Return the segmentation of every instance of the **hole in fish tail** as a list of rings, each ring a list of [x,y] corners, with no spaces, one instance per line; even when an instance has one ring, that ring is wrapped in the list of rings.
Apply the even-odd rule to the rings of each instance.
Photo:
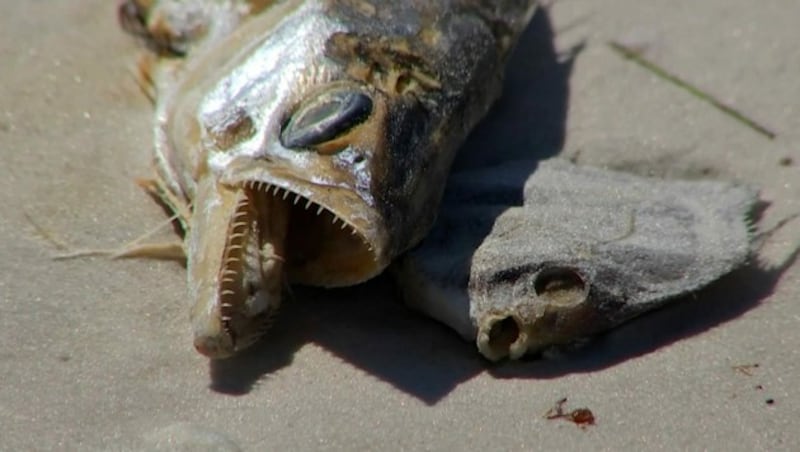
[[[493,356],[500,357],[508,356],[511,345],[516,342],[520,334],[520,329],[515,319],[509,316],[498,320],[492,324],[488,334],[488,346],[491,351]]]
[[[581,273],[576,269],[565,267],[555,266],[543,269],[537,276],[534,285],[536,294],[550,305],[563,307],[576,306],[584,302],[588,295],[589,287]]]

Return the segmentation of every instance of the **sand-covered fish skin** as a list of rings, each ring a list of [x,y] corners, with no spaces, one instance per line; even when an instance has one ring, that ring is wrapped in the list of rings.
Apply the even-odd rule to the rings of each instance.
[[[726,182],[663,180],[592,168],[580,168],[561,159],[539,162],[531,175],[526,174],[531,166],[514,163],[452,175],[439,220],[428,238],[394,267],[407,303],[450,326],[467,339],[475,342],[480,352],[490,360],[514,359],[557,345],[565,345],[611,328],[697,290],[744,264],[751,255],[752,240],[748,215],[758,198],[756,190]],[[518,180],[524,180],[523,205],[515,205],[519,191]]]

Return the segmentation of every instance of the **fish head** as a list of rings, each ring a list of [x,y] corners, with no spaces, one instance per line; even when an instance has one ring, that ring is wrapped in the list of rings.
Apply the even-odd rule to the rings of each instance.
[[[192,320],[197,351],[214,358],[228,357],[260,338],[280,304],[282,289],[289,283],[328,287],[350,286],[377,276],[398,255],[420,241],[433,222],[452,158],[452,149],[443,149],[435,132],[440,119],[426,104],[426,94],[438,89],[430,74],[405,66],[377,73],[355,53],[360,41],[340,29],[342,25],[324,14],[312,18],[307,14],[290,14],[276,24],[264,40],[237,53],[223,45],[199,62],[187,64],[187,72],[211,74],[210,78],[190,75],[171,108],[164,110],[166,142],[182,144],[166,159],[194,204],[187,245]],[[231,38],[231,45],[239,50],[246,27]]]

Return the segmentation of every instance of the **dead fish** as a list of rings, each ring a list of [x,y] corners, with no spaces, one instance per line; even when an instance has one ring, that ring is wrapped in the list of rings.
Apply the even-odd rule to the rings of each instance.
[[[329,287],[353,285],[372,278],[425,237],[433,224],[456,149],[500,93],[504,64],[513,45],[535,10],[535,0],[290,0],[279,2],[260,0],[126,0],[119,8],[122,27],[145,41],[158,57],[142,65],[143,77],[152,83],[156,98],[155,159],[159,195],[180,214],[187,228],[184,249],[188,262],[188,283],[195,348],[211,358],[227,357],[255,342],[265,331],[280,303],[284,285],[292,283]]]
[[[530,175],[530,165],[517,162],[452,175],[436,226],[420,246],[400,259],[393,269],[406,303],[453,328],[464,338],[475,342],[480,353],[490,360],[515,359],[556,346],[567,345],[612,328],[699,289],[744,264],[754,251],[748,217],[759,197],[753,188],[726,182],[663,180],[592,168],[582,168],[560,159],[541,161]],[[518,206],[520,184],[523,180],[523,203]]]

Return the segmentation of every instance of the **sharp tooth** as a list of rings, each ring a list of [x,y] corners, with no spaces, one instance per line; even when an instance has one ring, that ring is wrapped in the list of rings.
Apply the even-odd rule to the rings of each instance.
[[[324,209],[324,207],[322,206],[320,206],[317,211],[317,215],[320,215],[321,213]]]
[[[283,195],[282,197],[283,201],[284,199],[285,201],[288,196],[290,192],[287,190],[285,190]]]
[[[236,292],[233,290],[227,289],[221,291],[221,295],[234,295]],[[228,308],[233,307],[229,304],[226,303],[221,306],[223,307],[227,307],[224,305],[229,305],[227,306]]]
[[[341,229],[343,230],[347,227],[347,223],[342,220],[342,224]]]
[[[280,189],[280,187],[276,185],[274,188],[273,192],[273,196],[274,194],[275,196],[279,193]]]
[[[301,197],[297,194],[295,194],[295,199],[293,203],[295,205],[299,202],[300,198]]]
[[[338,217],[334,215],[333,214],[332,220],[332,224],[335,225],[338,219]]]
[[[351,235],[355,236],[357,233],[358,232],[354,229],[352,229]]]
[[[311,206],[312,202],[310,199],[309,199],[306,204],[305,208],[306,210]]]
[[[222,302],[221,307],[225,309],[229,309],[233,307],[234,306],[230,303],[223,303]]]

